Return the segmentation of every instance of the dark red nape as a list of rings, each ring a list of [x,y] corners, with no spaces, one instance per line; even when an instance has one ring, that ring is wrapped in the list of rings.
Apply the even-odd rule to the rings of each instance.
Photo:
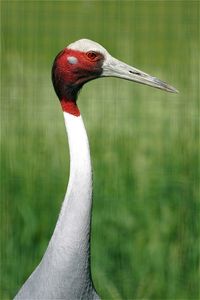
[[[71,114],[78,117],[79,115],[80,117],[80,112],[76,103],[77,102],[73,100],[69,100],[63,99],[60,101],[61,105],[63,111]]]

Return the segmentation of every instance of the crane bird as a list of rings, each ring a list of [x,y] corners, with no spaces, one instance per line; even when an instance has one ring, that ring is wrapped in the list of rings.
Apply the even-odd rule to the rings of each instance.
[[[168,84],[137,69],[111,56],[106,49],[96,42],[86,39],[82,39],[72,43],[61,51],[55,58],[52,69],[52,79],[54,88],[62,107],[69,146],[70,154],[70,172],[68,185],[60,213],[52,236],[42,260],[24,284],[17,294],[14,299],[67,299],[71,300],[82,299],[100,299],[95,289],[92,281],[90,265],[90,239],[92,196],[92,174],[89,145],[86,131],[84,125],[77,103],[77,97],[80,90],[85,83],[94,79],[102,77],[117,77],[147,85],[173,93],[178,91]]]

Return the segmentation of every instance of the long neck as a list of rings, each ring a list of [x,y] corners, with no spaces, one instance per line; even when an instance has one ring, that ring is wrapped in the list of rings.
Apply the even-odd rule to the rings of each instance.
[[[64,112],[64,119],[68,138],[70,153],[70,175],[67,190],[62,207],[54,232],[41,262],[23,286],[15,299],[99,299],[94,289],[90,272],[90,228],[91,216],[92,194],[92,177],[89,146],[88,140],[84,125],[81,117]]]
[[[89,145],[87,135],[81,116],[75,116],[64,111],[64,119],[67,133],[70,152],[70,175],[66,194],[64,200],[59,218],[52,238],[52,243],[56,245],[56,249],[60,249],[71,267],[75,264],[75,268],[84,264],[84,268],[89,268],[90,234],[91,209],[92,201],[92,175]]]
[[[61,232],[65,237],[60,242],[64,242],[66,246],[70,243],[70,251],[72,250],[76,251],[77,247],[81,248],[89,245],[90,222],[91,216],[92,192],[92,175],[89,144],[86,131],[81,116],[75,116],[64,111],[64,118],[68,139],[70,154],[70,175],[67,190],[54,234],[54,239],[60,239]]]
[[[67,133],[70,152],[70,175],[67,190],[57,224],[45,256],[44,257],[47,262],[53,261],[59,271],[60,280],[65,287],[66,292],[73,297],[76,295],[83,295],[87,290],[87,294],[93,291],[93,287],[90,272],[90,228],[91,216],[92,194],[92,176],[89,145],[87,135],[81,116],[75,116],[64,111],[64,119]]]

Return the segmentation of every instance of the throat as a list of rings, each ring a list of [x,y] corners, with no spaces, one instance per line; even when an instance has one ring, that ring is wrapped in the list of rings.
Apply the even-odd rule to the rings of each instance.
[[[79,115],[80,117],[80,112],[75,100],[69,100],[65,98],[64,98],[60,101],[62,108],[63,112],[66,112],[70,114],[78,117]]]

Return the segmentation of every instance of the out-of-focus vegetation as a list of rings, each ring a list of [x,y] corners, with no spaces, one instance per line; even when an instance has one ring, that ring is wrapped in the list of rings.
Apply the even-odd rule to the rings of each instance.
[[[82,37],[90,38],[102,44],[116,57],[174,85],[181,92],[177,95],[171,94],[125,81],[109,78],[93,81],[85,86],[79,97],[79,104],[89,136],[94,173],[94,197],[92,231],[92,272],[96,288],[103,299],[199,299],[198,276],[199,224],[198,199],[199,185],[198,168],[199,156],[198,147],[199,113],[198,109],[199,75],[199,1],[1,1],[2,54],[1,61],[1,199],[0,203],[1,249],[1,261],[0,296],[2,300],[11,299],[28,276],[39,262],[45,250],[54,228],[66,187],[69,170],[68,148],[61,110],[52,86],[50,77],[52,61],[57,53],[66,45]]]

